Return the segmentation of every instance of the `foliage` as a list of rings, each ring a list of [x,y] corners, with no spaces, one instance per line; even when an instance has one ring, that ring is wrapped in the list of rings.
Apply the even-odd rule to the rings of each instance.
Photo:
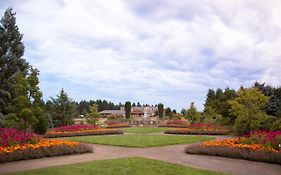
[[[29,66],[25,59],[22,58],[24,54],[24,46],[22,42],[22,35],[19,31],[18,27],[16,23],[15,13],[12,12],[12,8],[8,8],[5,12],[0,22],[0,80],[0,112],[2,112],[5,116],[7,113],[5,109],[12,100],[18,96],[12,94],[12,87],[14,84],[13,79],[14,75],[20,73],[25,77],[27,74]]]
[[[281,130],[281,119],[275,121],[270,129],[270,130],[274,131],[279,130]]]
[[[260,91],[255,88],[251,88],[245,89],[246,88],[241,88],[237,93],[238,96],[234,99],[228,102],[231,106],[231,111],[234,116],[236,116],[235,123],[234,127],[235,127],[237,132],[240,134],[247,133],[251,132],[255,130],[259,130],[262,126],[263,122],[270,119],[270,116],[260,110],[265,107],[268,102],[268,97],[264,96]]]
[[[162,103],[159,103],[158,106],[158,115],[160,119],[162,119],[164,115],[164,107]]]
[[[266,106],[264,110],[268,115],[272,115],[280,119],[281,117],[281,87],[273,87],[269,85],[265,85],[265,83],[259,84],[261,83],[255,82],[254,87],[258,88],[265,96],[269,97],[269,102]]]
[[[44,135],[47,131],[47,127],[48,129],[47,122],[45,116],[42,116],[38,118],[38,122],[37,123],[34,127],[34,132],[39,133],[37,134]]]
[[[73,123],[73,119],[75,115],[76,108],[75,106],[75,102],[70,98],[66,92],[62,89],[58,95],[57,94],[56,98],[51,97],[51,100],[47,101],[47,107],[48,111],[47,112],[51,114],[53,122],[55,127],[60,126],[64,126],[69,125]]]
[[[172,117],[172,112],[170,107],[169,107],[165,109],[165,116],[167,116],[170,120]]]
[[[153,133],[162,132],[166,130],[168,128],[154,127],[134,127],[130,128],[126,128],[122,129],[124,132],[131,133],[144,134],[149,133]]]
[[[99,117],[98,106],[95,104],[90,107],[90,112],[86,114],[86,120],[87,124],[94,124],[94,126],[97,122]]]
[[[129,119],[131,114],[131,102],[127,101],[126,103],[125,101],[125,115],[126,119]]]
[[[209,123],[221,123],[222,119],[222,115],[218,114],[215,110],[215,109],[210,106],[205,106],[204,115],[203,113],[204,118],[204,122]]]
[[[64,140],[51,140],[41,139],[37,141],[39,142],[34,143],[30,143],[22,145],[18,145],[6,147],[0,147],[0,162],[5,162],[23,160],[39,158],[45,157],[58,156],[72,154],[78,154],[90,152],[94,152],[91,146],[84,144],[72,141]]]
[[[200,121],[201,115],[197,110],[197,109],[194,104],[194,102],[191,102],[190,106],[187,110],[185,116],[186,120],[187,119],[192,123],[194,123]]]
[[[47,127],[49,128],[53,128],[54,126],[52,119],[52,118],[51,114],[47,112],[46,115]]]
[[[231,107],[228,101],[233,99],[237,96],[235,90],[227,88],[223,91],[223,90],[219,88],[215,90],[209,89],[207,95],[205,103],[205,107],[204,112],[206,112],[207,108],[210,107],[215,110],[215,112],[223,117],[222,120],[223,118],[222,122],[229,124],[234,124],[235,118],[230,111]]]
[[[29,70],[28,75],[25,77],[22,73],[18,73],[14,75],[13,79],[12,94],[15,96],[7,108],[8,115],[7,116],[7,125],[10,127],[17,127],[26,131],[31,126],[34,128],[38,128],[37,125],[43,125],[42,121],[44,116],[43,104],[42,99],[42,93],[39,87],[39,80],[38,78],[39,74],[38,70],[31,67]],[[39,124],[38,119],[42,119]]]
[[[138,147],[136,148],[150,147],[168,145],[178,144],[189,143],[200,142],[209,140],[213,140],[214,138],[203,136],[185,136],[165,135],[161,135],[141,134],[124,134],[126,135],[106,136],[96,136],[78,137],[70,138],[70,140],[72,140],[82,142],[99,144],[110,145],[128,147]]]
[[[79,114],[86,115],[86,113],[90,112],[90,106],[94,105],[95,103],[98,107],[98,110],[99,112],[105,110],[119,110],[122,105],[121,103],[117,104],[114,104],[113,102],[105,100],[97,99],[99,100],[91,100],[89,101],[83,100],[76,104],[77,106],[77,113]]]

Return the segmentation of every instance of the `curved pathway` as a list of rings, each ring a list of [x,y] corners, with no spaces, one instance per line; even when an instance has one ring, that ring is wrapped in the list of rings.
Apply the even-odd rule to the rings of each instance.
[[[188,144],[173,145],[156,147],[142,148],[130,148],[111,146],[99,145],[95,144],[91,144],[94,149],[94,153],[90,153],[77,155],[60,156],[56,157],[28,160],[0,164],[0,174],[2,174],[19,171],[48,167],[93,161],[98,160],[113,159],[129,157],[135,157],[135,156],[154,159],[160,160],[168,162],[180,164],[191,167],[228,173],[232,174],[243,175],[249,175],[253,174],[258,175],[279,175],[281,171],[281,165],[258,162],[236,159],[221,157],[198,155],[193,155],[184,153],[184,149]],[[226,138],[226,136],[214,136],[218,139],[222,139]]]

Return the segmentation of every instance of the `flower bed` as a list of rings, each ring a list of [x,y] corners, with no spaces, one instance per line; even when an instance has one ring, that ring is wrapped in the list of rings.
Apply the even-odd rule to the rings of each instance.
[[[25,134],[22,132],[12,128],[0,128],[0,163],[5,162],[30,159],[55,156],[71,154],[91,152],[93,151],[91,147],[85,144],[80,143],[72,141],[56,140],[49,140],[43,139],[33,133],[28,132]]]
[[[188,122],[178,119],[179,120],[170,120],[166,122],[159,125],[157,126],[160,127],[168,127],[181,128],[185,128],[189,126]]]
[[[70,125],[68,126],[63,126],[55,128],[53,128],[49,131],[54,132],[73,132],[78,131],[91,130],[96,129],[99,127],[95,125]]]
[[[186,153],[197,154],[201,154],[219,156],[229,157],[234,158],[238,158],[250,160],[261,161],[265,162],[281,164],[281,131],[276,131],[274,132],[258,132],[250,135],[232,139],[221,140],[204,142],[198,145],[193,145],[186,148]]]
[[[167,134],[180,134],[205,135],[225,135],[229,133],[229,130],[222,126],[209,124],[195,123],[190,125],[185,128],[178,129],[174,129],[168,130],[163,133]]]
[[[119,128],[132,127],[127,123],[125,123],[118,120],[111,120],[106,123],[107,124],[106,128]]]
[[[6,147],[9,146],[18,145],[26,143],[35,143],[38,136],[35,134],[30,132],[26,132],[25,136],[24,133],[25,132],[17,131],[16,129],[12,128],[0,128],[0,146]]]
[[[123,134],[123,131],[119,130],[110,129],[106,129],[98,128],[100,129],[88,130],[78,131],[74,132],[70,131],[70,132],[65,131],[61,132],[51,132],[53,131],[47,132],[44,136],[45,138],[49,138],[64,137],[80,136],[93,135],[102,135]]]

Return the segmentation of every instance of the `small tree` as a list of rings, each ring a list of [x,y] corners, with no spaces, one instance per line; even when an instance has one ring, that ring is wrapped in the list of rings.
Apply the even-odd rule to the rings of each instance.
[[[251,133],[253,130],[257,130],[261,128],[262,124],[265,120],[269,120],[270,116],[269,116],[264,112],[261,110],[267,105],[269,98],[263,95],[262,92],[255,88],[241,88],[238,92],[238,97],[228,102],[231,106],[231,111],[234,116],[236,116],[234,128],[235,126],[236,130],[239,134],[247,133]]]
[[[162,103],[159,103],[158,106],[158,114],[160,119],[162,119],[164,115],[164,107]]]
[[[94,104],[91,106],[90,107],[90,111],[87,115],[86,113],[86,120],[87,124],[97,124],[99,118],[98,105]]]
[[[170,120],[172,117],[172,111],[170,107],[169,107],[165,109],[165,116],[167,116]]]
[[[127,101],[126,103],[125,101],[125,115],[126,119],[129,119],[131,114],[131,102]]]
[[[201,115],[197,110],[196,106],[195,106],[194,102],[191,102],[190,106],[186,111],[185,118],[189,120],[191,123],[196,123],[194,122],[200,121]]]

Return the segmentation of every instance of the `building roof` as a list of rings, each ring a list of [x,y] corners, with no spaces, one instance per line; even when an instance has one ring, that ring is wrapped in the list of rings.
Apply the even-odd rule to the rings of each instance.
[[[119,114],[120,115],[124,115],[125,113],[125,111],[119,110],[103,110],[105,111],[101,111],[100,114],[114,114],[118,115]]]

